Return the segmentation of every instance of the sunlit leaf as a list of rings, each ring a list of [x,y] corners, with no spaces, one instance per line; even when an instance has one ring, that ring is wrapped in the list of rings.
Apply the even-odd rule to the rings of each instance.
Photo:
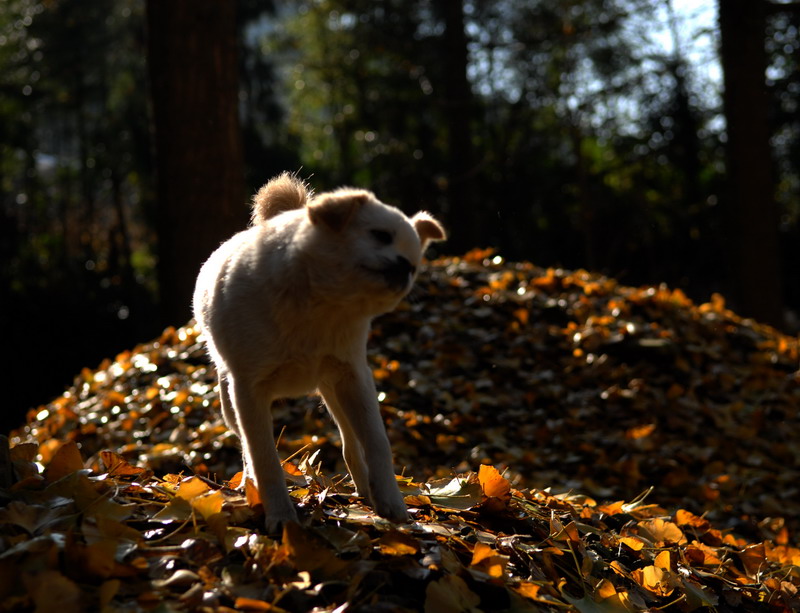
[[[431,503],[441,507],[464,510],[474,507],[479,504],[482,498],[482,492],[480,484],[475,481],[470,481],[456,477],[452,479],[437,481],[426,484],[426,494],[431,501]]]
[[[487,465],[481,465],[478,472],[478,479],[484,494],[489,497],[497,498],[502,501],[507,502],[511,497],[511,487],[509,481],[500,474],[493,466]]]
[[[502,578],[505,574],[505,569],[509,560],[508,556],[500,555],[491,547],[480,542],[477,542],[474,547],[472,560],[470,564],[471,568],[485,573],[491,577],[497,579]]]
[[[377,544],[379,549],[382,554],[394,556],[405,555],[414,555],[420,551],[420,544],[419,540],[410,535],[394,530],[385,533],[378,539]]]
[[[642,521],[638,523],[638,528],[641,534],[649,538],[658,546],[665,544],[682,544],[687,542],[686,536],[675,523],[659,518]]]

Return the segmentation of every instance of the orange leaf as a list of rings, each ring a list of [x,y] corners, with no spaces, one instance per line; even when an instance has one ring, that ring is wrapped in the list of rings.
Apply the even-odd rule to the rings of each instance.
[[[348,563],[338,558],[327,540],[322,537],[314,528],[305,528],[294,522],[286,522],[283,527],[282,542],[292,562],[298,570],[312,572],[319,569],[323,569],[323,575],[331,575],[337,573],[346,567]]]
[[[259,504],[262,504],[258,490],[251,478],[246,480],[245,487],[245,495],[248,506],[252,508]]]
[[[45,480],[52,483],[70,474],[83,469],[84,465],[77,444],[72,440],[61,445],[54,453],[44,473]]]
[[[485,573],[494,578],[503,578],[509,558],[499,554],[491,547],[483,543],[477,542],[473,551],[473,556],[470,567]]]
[[[100,458],[106,471],[113,476],[121,476],[138,475],[148,471],[144,468],[133,466],[120,454],[109,450],[104,450],[100,452]]]
[[[765,555],[768,559],[778,563],[800,567],[800,549],[784,545],[773,547],[771,543],[768,540],[765,544]]]
[[[273,609],[272,605],[266,601],[243,597],[237,597],[235,603],[235,607],[237,610],[248,611],[268,611]]]
[[[743,551],[738,554],[747,574],[751,578],[756,578],[761,570],[766,564],[766,553],[764,543],[759,544],[746,547]]]
[[[492,465],[481,465],[478,474],[478,479],[484,494],[489,497],[499,498],[504,501],[510,500],[511,494],[510,492],[511,488],[509,481],[502,476]]]
[[[378,546],[382,554],[395,556],[404,555],[414,555],[420,551],[420,544],[418,540],[411,536],[395,530],[391,530],[381,536],[378,540]]]
[[[228,488],[236,490],[240,487],[243,476],[243,472],[239,471],[225,484]]]
[[[515,591],[524,597],[532,599],[537,599],[542,586],[534,583],[524,581],[514,587]]]
[[[718,566],[722,564],[722,560],[718,556],[715,550],[699,542],[696,541],[686,547],[684,551],[684,555],[687,561],[693,566]]]

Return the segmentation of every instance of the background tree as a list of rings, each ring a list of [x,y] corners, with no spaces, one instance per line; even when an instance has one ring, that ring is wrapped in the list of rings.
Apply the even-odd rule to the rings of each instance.
[[[159,262],[158,269],[161,315],[164,323],[177,325],[189,318],[194,281],[202,263],[223,240],[244,227],[247,213],[244,201],[244,171],[241,136],[238,118],[238,73],[236,27],[236,3],[213,0],[176,0],[168,2],[149,0],[147,4],[148,44],[148,64],[151,77],[157,159]]]
[[[143,5],[135,0],[103,1],[86,5],[72,1],[11,0],[0,8],[0,269],[0,332],[5,350],[0,353],[0,367],[15,384],[7,387],[3,419],[19,421],[21,409],[59,392],[81,368],[159,331],[153,323],[153,233],[147,222],[151,169],[147,101],[144,88]]]
[[[732,252],[735,265],[738,299],[744,312],[761,320],[778,325],[782,322],[783,299],[781,290],[778,223],[778,215],[775,203],[775,184],[770,146],[769,105],[765,81],[767,61],[765,47],[766,3],[743,0],[722,0],[719,4],[719,18],[721,38],[721,57],[725,80],[724,100],[727,123],[727,196],[732,215]]]
[[[427,207],[444,218],[454,239],[436,248],[460,253],[472,246],[496,246],[507,259],[529,259],[542,266],[590,267],[630,284],[667,282],[701,301],[739,275],[740,260],[725,255],[733,233],[723,226],[728,210],[724,148],[725,123],[716,51],[720,27],[685,29],[691,12],[708,10],[708,3],[672,11],[664,0],[457,0],[305,0],[275,5],[255,0],[210,3],[152,2],[141,0],[7,0],[0,9],[0,325],[12,351],[2,352],[19,391],[11,405],[34,404],[57,392],[76,371],[158,332],[158,289],[163,290],[165,322],[177,325],[189,317],[189,292],[199,265],[221,239],[246,225],[246,196],[279,170],[297,169],[320,190],[347,183],[364,186],[409,211]],[[800,55],[797,3],[767,3],[762,29],[748,32],[765,51],[760,74],[767,107],[766,143],[773,158],[781,285],[790,311],[800,306],[800,191],[797,59]],[[155,182],[151,121],[156,127],[159,181]],[[774,254],[752,269],[768,275],[775,271]]]

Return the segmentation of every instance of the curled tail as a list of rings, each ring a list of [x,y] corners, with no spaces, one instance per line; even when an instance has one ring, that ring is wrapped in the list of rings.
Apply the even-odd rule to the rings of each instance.
[[[291,210],[303,208],[311,195],[304,182],[295,175],[288,172],[283,172],[260,188],[253,198],[252,207],[251,223],[255,225],[264,223],[269,219],[281,213]]]

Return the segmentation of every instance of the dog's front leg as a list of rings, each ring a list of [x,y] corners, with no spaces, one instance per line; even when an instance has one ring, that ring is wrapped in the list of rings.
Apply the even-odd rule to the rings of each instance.
[[[364,495],[366,486],[372,506],[380,516],[399,522],[408,521],[407,508],[397,484],[394,471],[391,450],[379,409],[377,394],[371,372],[366,365],[359,367],[346,363],[339,370],[338,377],[320,388],[324,398],[339,427],[343,440],[345,458],[360,494]]]
[[[268,532],[277,532],[286,521],[297,521],[297,515],[287,491],[284,474],[275,445],[271,409],[272,399],[267,396],[261,387],[238,379],[228,374],[229,389],[238,424],[243,451],[246,474],[254,477],[265,512],[265,525]]]
[[[342,453],[348,470],[356,488],[356,494],[369,500],[370,492],[367,467],[360,441],[352,427],[346,409],[341,405],[332,384],[322,383],[319,389],[320,393],[329,412],[333,418],[339,430],[342,443]]]

